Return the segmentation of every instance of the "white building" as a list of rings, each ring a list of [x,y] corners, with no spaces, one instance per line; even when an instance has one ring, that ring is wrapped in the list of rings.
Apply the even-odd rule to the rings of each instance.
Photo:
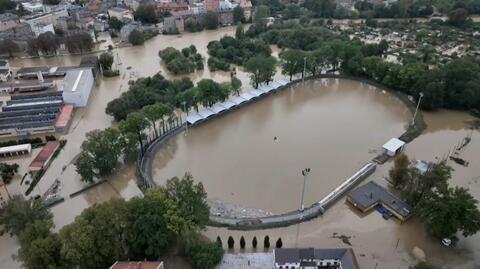
[[[55,33],[54,27],[53,24],[47,24],[39,23],[31,26],[32,30],[34,33],[37,38],[40,34],[41,34],[49,32],[54,33]]]
[[[36,2],[26,2],[22,4],[25,10],[30,12],[31,13],[39,13],[46,12],[46,8],[45,7],[42,3]]]
[[[110,17],[115,17],[119,20],[122,21],[126,19],[131,20],[133,20],[133,13],[129,10],[124,8],[118,7],[113,7],[108,10],[108,13]]]
[[[405,142],[397,138],[392,138],[386,143],[382,146],[386,154],[392,157],[404,150]]]
[[[60,87],[63,92],[63,98],[65,103],[73,104],[76,107],[83,107],[87,105],[90,93],[94,85],[94,79],[92,71],[89,67],[84,69],[77,69],[68,71]]]

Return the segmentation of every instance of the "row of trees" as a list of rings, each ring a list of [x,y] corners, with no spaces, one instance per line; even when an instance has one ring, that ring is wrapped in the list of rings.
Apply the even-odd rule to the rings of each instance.
[[[172,47],[168,47],[163,50],[159,50],[159,55],[162,60],[166,65],[167,70],[175,74],[185,74],[194,72],[196,70],[203,70],[204,67],[203,58],[200,53],[198,53],[196,48],[193,44],[191,46],[184,48],[180,51]]]
[[[57,233],[52,232],[53,226],[52,215],[40,200],[26,200],[20,196],[14,196],[2,211],[0,222],[7,232],[20,238],[19,258],[26,269],[65,268],[100,269],[107,268],[118,260],[157,260],[179,241],[183,252],[192,263],[194,269],[213,269],[220,260],[224,250],[215,243],[211,243],[199,238],[198,232],[204,228],[208,221],[209,209],[206,200],[206,193],[201,183],[195,184],[191,175],[187,174],[182,178],[169,179],[164,189],[157,188],[147,191],[143,197],[135,197],[128,201],[117,199],[86,209],[70,224],[64,227]]]
[[[267,234],[264,238],[263,245],[264,249],[269,249],[270,247],[270,238]],[[233,249],[235,244],[235,241],[232,236],[229,236],[227,241],[227,245],[229,249]],[[246,245],[246,242],[244,236],[241,236],[239,244],[241,249],[245,249]],[[256,235],[254,236],[251,243],[253,249],[256,249],[258,244]],[[275,245],[276,248],[282,248],[283,244],[282,239],[279,237],[276,242]],[[223,244],[221,239],[218,235],[216,241],[216,242],[221,248]]]
[[[55,55],[58,51],[62,42],[64,43],[67,49],[71,53],[82,53],[87,52],[92,50],[94,45],[91,37],[88,33],[84,32],[77,32],[61,38],[53,33],[51,32],[47,32],[41,34],[36,38],[31,39],[28,43],[28,54],[38,56],[40,52],[44,55]]]
[[[445,161],[433,164],[425,174],[419,171],[406,155],[402,154],[395,158],[394,166],[389,172],[393,185],[400,193],[402,198],[404,199],[415,208],[428,233],[439,239],[446,238],[456,239],[455,235],[460,231],[464,237],[476,234],[480,229],[480,212],[477,207],[478,201],[469,193],[467,189],[459,187],[450,187],[448,182],[451,177],[452,168],[447,165]]]

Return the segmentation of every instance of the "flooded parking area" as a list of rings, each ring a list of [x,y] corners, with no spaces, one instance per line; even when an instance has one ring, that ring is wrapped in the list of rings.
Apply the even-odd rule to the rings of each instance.
[[[403,103],[391,94],[381,91],[374,87],[356,81],[332,79],[322,79],[308,82],[291,87],[196,127],[189,129],[187,136],[179,135],[169,141],[158,151],[156,159],[152,163],[153,179],[162,186],[168,178],[190,172],[196,180],[203,183],[210,198],[277,213],[298,209],[300,205],[303,180],[301,172],[304,168],[311,168],[311,173],[306,183],[305,205],[317,202],[374,157],[377,151],[385,141],[402,133],[411,115]]]

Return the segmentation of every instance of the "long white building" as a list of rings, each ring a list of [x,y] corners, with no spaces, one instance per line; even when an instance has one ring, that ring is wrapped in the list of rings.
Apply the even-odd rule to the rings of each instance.
[[[64,102],[68,104],[72,104],[76,107],[83,107],[87,105],[90,93],[94,85],[94,79],[93,74],[91,68],[86,68],[82,69],[77,69],[68,71],[61,85],[61,89],[63,92],[63,98]]]

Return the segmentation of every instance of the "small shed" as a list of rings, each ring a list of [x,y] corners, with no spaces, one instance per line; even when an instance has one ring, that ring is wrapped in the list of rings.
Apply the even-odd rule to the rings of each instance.
[[[392,157],[401,152],[402,151],[403,151],[405,144],[405,142],[397,138],[392,138],[386,143],[382,146],[386,154]]]

